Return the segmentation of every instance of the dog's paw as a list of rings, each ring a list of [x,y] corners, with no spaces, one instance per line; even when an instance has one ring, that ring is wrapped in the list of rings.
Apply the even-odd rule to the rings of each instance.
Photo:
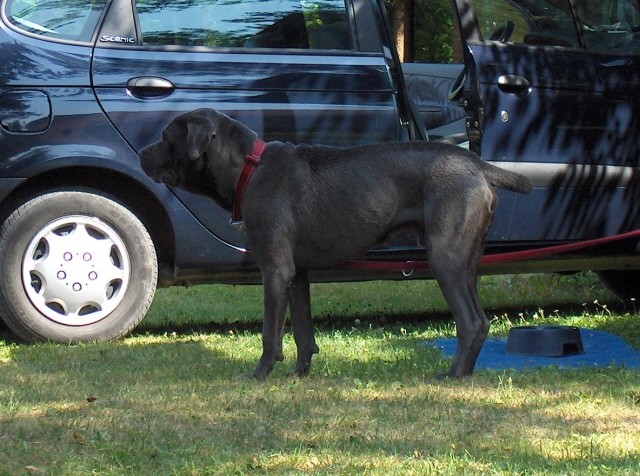
[[[260,381],[264,381],[267,377],[268,376],[268,372],[253,370],[255,371],[250,374],[248,374],[249,379],[254,380]]]
[[[250,375],[250,379],[261,381],[265,380],[271,371],[274,365],[262,365],[259,363],[254,370]]]
[[[290,372],[288,374],[289,377],[298,378],[303,378],[308,376],[310,372],[310,363],[309,365],[301,366],[297,366]]]

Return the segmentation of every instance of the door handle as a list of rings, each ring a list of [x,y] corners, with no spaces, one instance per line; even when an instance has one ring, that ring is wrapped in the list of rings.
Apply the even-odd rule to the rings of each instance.
[[[144,99],[150,99],[164,97],[170,95],[175,90],[175,86],[169,81],[165,79],[157,77],[138,77],[130,79],[127,83],[127,90],[129,94],[137,98]]]
[[[529,93],[531,89],[531,83],[525,78],[519,75],[501,75],[498,79],[498,88],[502,91],[506,93],[521,95],[524,95]]]

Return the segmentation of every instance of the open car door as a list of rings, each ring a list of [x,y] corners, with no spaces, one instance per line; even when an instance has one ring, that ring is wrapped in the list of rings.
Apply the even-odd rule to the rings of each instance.
[[[637,0],[453,0],[463,42],[465,70],[459,81],[460,89],[451,93],[463,104],[468,115],[467,130],[471,145],[483,158],[505,168],[525,173],[533,179],[536,187],[532,196],[506,196],[514,205],[510,216],[501,215],[499,205],[497,219],[487,238],[489,246],[502,242],[521,243],[531,240],[553,242],[586,239],[622,233],[640,227],[640,61],[640,13]]]

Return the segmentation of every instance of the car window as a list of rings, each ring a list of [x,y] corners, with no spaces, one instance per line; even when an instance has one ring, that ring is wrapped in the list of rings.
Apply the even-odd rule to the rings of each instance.
[[[580,43],[575,24],[569,0],[471,0],[477,15],[483,41],[507,42],[517,44],[548,46],[580,47]]]
[[[329,49],[353,50],[344,0],[307,1],[303,0],[275,0],[271,1],[255,0],[137,0],[136,4],[143,45],[225,47]]]
[[[577,3],[578,13],[580,24],[587,48],[594,51],[611,52],[623,52],[640,53],[640,8],[638,0],[584,0]]]
[[[8,0],[5,5],[5,15],[10,24],[19,29],[28,33],[53,39],[89,42],[92,36],[107,0]]]

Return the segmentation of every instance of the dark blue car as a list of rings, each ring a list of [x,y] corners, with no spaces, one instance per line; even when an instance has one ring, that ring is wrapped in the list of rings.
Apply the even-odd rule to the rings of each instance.
[[[267,140],[345,145],[402,140],[443,140],[476,150],[484,159],[531,176],[537,188],[529,197],[501,191],[496,218],[487,236],[483,273],[598,271],[605,282],[623,297],[637,296],[640,273],[640,8],[637,0],[424,0],[387,2],[369,0],[1,0],[0,35],[0,317],[19,336],[27,340],[85,341],[123,337],[144,317],[157,286],[202,282],[251,283],[260,280],[242,231],[230,226],[228,213],[211,200],[153,182],[141,169],[137,151],[159,139],[161,130],[178,114],[203,107],[215,108],[245,123]],[[376,247],[356,262],[313,272],[316,280],[402,279],[401,269],[416,269],[411,278],[429,278],[420,244],[410,235]]]

